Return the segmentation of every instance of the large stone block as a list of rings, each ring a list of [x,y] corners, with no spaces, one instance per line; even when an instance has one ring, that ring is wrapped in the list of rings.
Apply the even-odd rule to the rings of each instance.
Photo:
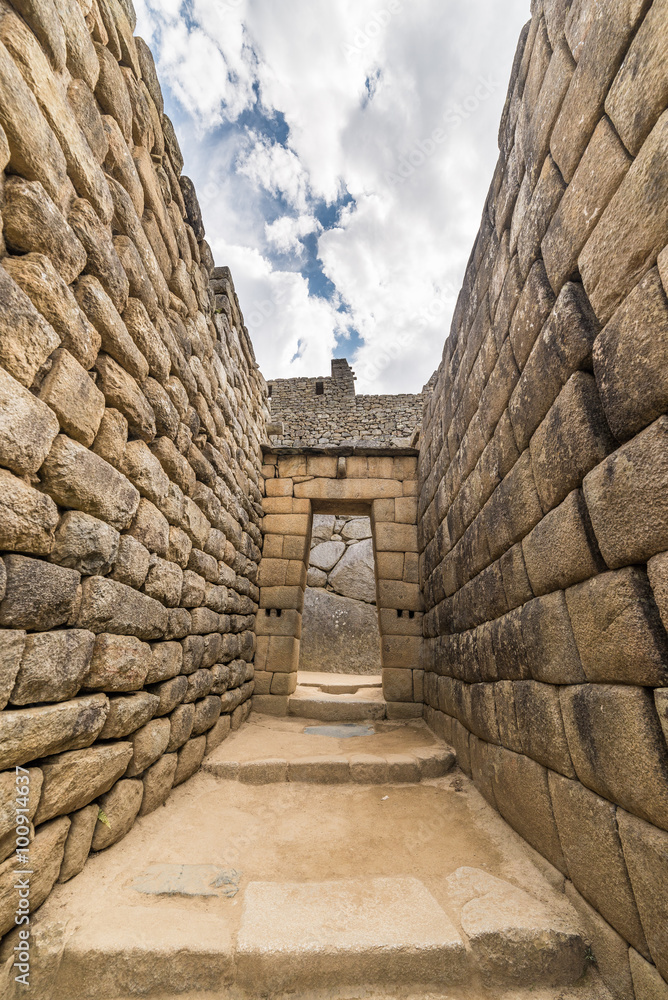
[[[93,747],[53,756],[42,762],[41,767],[44,778],[39,806],[35,818],[35,823],[39,824],[57,816],[78,810],[87,805],[101,794],[108,791],[124,773],[132,756],[132,746],[125,742]]]
[[[519,370],[523,369],[534,345],[555,303],[555,297],[546,275],[543,261],[537,261],[530,272],[513,316],[510,329],[510,339]]]
[[[100,354],[96,361],[96,369],[100,377],[99,385],[105,397],[107,406],[121,412],[126,418],[133,436],[148,442],[153,440],[157,432],[154,412],[132,375],[108,354]]]
[[[633,949],[629,949],[629,958],[635,998],[642,997],[648,1000],[668,1000],[668,984],[653,965],[646,961]]]
[[[79,627],[88,628],[95,633],[108,632],[121,635],[130,635],[142,640],[159,639],[164,635],[168,625],[168,611],[163,605],[125,585],[102,577],[90,577],[84,580],[82,601],[78,621]],[[2,614],[2,605],[0,605],[0,618]]]
[[[78,599],[80,575],[75,571],[21,555],[9,555],[4,558],[7,575],[6,595],[0,605],[0,625],[33,631],[47,631],[67,623],[75,612]]]
[[[593,954],[601,978],[614,1000],[636,1000],[630,971],[628,942],[612,928],[610,924],[591,906],[570,882],[566,880],[565,889],[566,898],[575,909],[582,924],[586,939]]]
[[[522,551],[531,588],[535,596],[541,596],[568,587],[592,576],[604,568],[592,530],[585,502],[581,490],[573,490],[558,507],[549,512],[522,542]]]
[[[569,876],[576,888],[615,929],[644,954],[648,954],[647,947],[620,842],[615,807],[576,781],[551,773],[549,777],[550,792],[561,843],[567,863]]]
[[[113,692],[127,692],[141,689],[145,681],[151,661],[151,647],[134,636],[119,635],[102,633],[96,637],[88,674],[84,677],[86,689]]]
[[[169,522],[159,509],[146,498],[141,498],[128,533],[141,544],[144,549],[163,557],[167,555],[169,544]],[[149,570],[147,564],[144,579]]]
[[[640,916],[652,959],[664,979],[668,979],[668,834],[633,815],[618,809],[617,817],[623,850]]]
[[[206,748],[206,736],[203,735],[189,740],[178,752],[178,763],[174,778],[174,787],[184,782],[199,770]]]
[[[30,846],[30,865],[33,873],[30,877],[30,912],[34,913],[49,895],[58,877],[63,857],[65,844],[70,826],[69,818],[63,817],[42,826]],[[17,905],[17,891],[15,887],[17,880],[17,863],[15,858],[9,858],[0,868],[0,934],[4,935],[15,926],[15,917]]]
[[[69,816],[70,826],[58,879],[59,884],[65,882],[81,872],[90,852],[94,829],[98,819],[99,807],[94,803]]]
[[[349,546],[329,577],[329,582],[334,591],[347,598],[374,604],[376,600],[376,586],[373,545],[371,539],[366,540]]]
[[[595,342],[593,356],[596,379],[607,420],[613,432],[620,441],[626,440],[668,410],[668,303],[658,270],[654,267],[633,290],[614,314]]]
[[[568,777],[576,777],[571,759],[560,708],[558,688],[551,684],[543,684],[532,680],[514,682],[514,698],[516,715],[523,753],[547,767]]]
[[[118,312],[122,313],[127,303],[129,291],[129,282],[116,251],[110,235],[89,203],[81,198],[75,200],[68,215],[68,222],[87,252],[86,274],[96,276]]]
[[[611,199],[600,220],[579,257],[579,267],[587,293],[599,319],[605,324],[629,292],[654,264],[658,255],[665,245],[668,226],[668,176],[655,165],[665,158],[668,147],[668,112],[664,112],[647,139],[618,189]]]
[[[607,424],[593,377],[585,372],[578,372],[570,378],[544,420],[532,438],[530,448],[532,466],[537,489],[545,514],[562,501],[572,490],[579,487],[587,473],[601,462],[616,446]]]
[[[617,572],[604,573],[567,591],[566,598],[575,637],[584,671],[589,682],[645,685],[653,687],[668,685],[668,639],[654,600],[647,576],[644,571],[634,566]]]
[[[35,473],[49,453],[58,431],[58,420],[48,405],[37,398],[5,370],[0,367],[0,463],[20,476]]]
[[[600,550],[608,566],[613,569],[632,564],[645,562],[653,556],[668,549],[668,417],[663,416],[611,455],[588,474],[584,481],[583,490]]]
[[[560,688],[562,712],[572,760],[578,777],[584,785],[635,814],[668,830],[668,751],[650,689],[620,685],[603,685],[593,684]]]
[[[159,601],[168,607],[173,608],[177,607],[181,601],[183,581],[183,572],[177,564],[163,559],[156,555],[151,555],[148,573],[144,585],[144,592],[149,596]],[[224,591],[226,588],[218,588]]]
[[[21,176],[13,176],[6,180],[3,210],[4,236],[9,248],[20,253],[39,252],[52,261],[66,285],[70,285],[85,267],[87,253],[61,213],[38,180],[26,180]]]
[[[133,777],[140,774],[159,759],[165,751],[170,739],[170,720],[165,718],[153,719],[129,737],[134,752],[126,770],[127,777]]]
[[[649,581],[652,588],[653,594],[658,607],[664,627],[668,630],[668,553],[661,553],[650,560],[647,567]]]
[[[127,527],[130,523],[139,503],[139,493],[125,477],[102,458],[66,436],[62,434],[57,437],[41,471],[43,488],[61,506],[78,510],[99,518],[119,529]]]
[[[90,746],[99,735],[104,725],[109,709],[109,704],[105,695],[97,694],[62,703],[34,708],[5,711],[0,714],[0,768],[14,767],[35,759],[68,750],[80,749]]]
[[[55,538],[54,531],[59,519],[58,508],[51,498],[27,485],[24,480],[18,478],[4,469],[0,469],[0,546],[3,550],[27,553],[35,555],[48,555],[52,550]]]
[[[143,796],[143,785],[141,781],[125,779],[117,782],[115,786],[99,799],[99,807],[105,818],[99,818],[96,825],[91,846],[93,851],[100,851],[119,841],[127,834],[133,825],[140,809]]]
[[[76,570],[83,575],[106,575],[112,567],[117,557],[120,540],[118,531],[103,521],[79,511],[68,511],[62,518],[56,532],[55,543],[51,552],[51,561]]]
[[[155,695],[145,691],[132,694],[113,696],[109,698],[109,712],[103,729],[100,734],[100,739],[117,739],[127,736],[147,723],[154,715],[160,699]]]
[[[72,699],[78,692],[88,671],[95,640],[93,633],[82,630],[64,630],[30,634],[26,638],[20,667],[10,699],[13,705],[27,705],[36,703],[59,702]]]
[[[91,446],[97,433],[105,408],[104,396],[97,388],[89,374],[66,349],[58,349],[52,357],[52,367],[41,384],[39,397],[57,416],[61,427],[66,433],[87,447]]]
[[[548,772],[544,767],[526,756],[499,748],[494,760],[492,786],[498,809],[510,825],[541,854],[563,873],[567,873],[566,863],[561,846],[552,808],[548,785]]]
[[[10,698],[20,666],[26,638],[25,631],[14,629],[1,629],[0,634],[0,710],[5,708]]]
[[[172,787],[178,761],[177,753],[164,755],[144,773],[142,780],[144,789],[140,815],[147,815],[166,802]]]

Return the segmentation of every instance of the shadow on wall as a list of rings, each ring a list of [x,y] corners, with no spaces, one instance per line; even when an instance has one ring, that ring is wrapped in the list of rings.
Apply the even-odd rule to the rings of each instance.
[[[304,605],[300,661],[300,670],[358,674],[381,674],[380,640],[376,602],[376,585],[371,523],[369,517],[322,515],[314,515],[309,568]]]

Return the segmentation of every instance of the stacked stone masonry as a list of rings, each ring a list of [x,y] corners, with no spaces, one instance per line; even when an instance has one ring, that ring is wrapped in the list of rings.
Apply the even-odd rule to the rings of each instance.
[[[370,448],[411,447],[416,440],[425,400],[431,389],[431,380],[420,394],[380,395],[355,395],[355,376],[346,359],[334,359],[331,364],[332,377],[281,379],[268,381],[272,425],[268,429],[273,447],[306,448],[340,447]]]
[[[0,6],[0,734],[0,936],[15,925],[17,829],[29,849],[33,913],[53,888],[81,870],[88,854],[120,840],[139,816],[153,811],[247,715],[251,705],[262,515],[261,443],[265,440],[266,395],[227,268],[215,268],[192,183],[181,173],[183,161],[147,45],[133,34],[135,19],[130,0],[17,0]],[[17,790],[24,810],[16,828]]]
[[[423,662],[427,721],[457,749],[458,761],[488,801],[560,872],[587,925],[602,973],[616,999],[668,997],[668,344],[668,4],[662,0],[537,0],[521,37],[499,134],[500,156],[432,395],[426,402],[419,466],[419,551],[425,605]]]

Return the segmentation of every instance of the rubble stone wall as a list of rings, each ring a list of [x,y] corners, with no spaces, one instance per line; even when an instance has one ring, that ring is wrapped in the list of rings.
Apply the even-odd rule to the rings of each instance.
[[[431,383],[420,394],[368,395],[355,396],[355,374],[345,359],[334,359],[332,363],[332,377],[269,380],[271,419],[274,427],[270,428],[271,442],[275,447],[306,448],[310,447],[345,446],[360,448],[410,447],[420,426],[423,408]]]
[[[433,728],[456,746],[460,764],[486,798],[563,876],[562,884],[584,914],[601,967],[615,998],[668,996],[668,584],[668,4],[662,0],[534,0],[532,19],[521,35],[499,136],[500,156],[434,389],[426,403],[420,459],[419,540],[421,578],[425,600],[425,715]]]
[[[215,269],[192,183],[181,174],[183,159],[163,102],[151,54],[142,39],[133,37],[135,19],[130,0],[14,0],[0,4],[0,717],[0,936],[14,926],[20,859],[29,857],[33,913],[55,885],[80,871],[88,854],[120,840],[137,819],[163,803],[172,788],[197,771],[203,756],[244,720],[251,706],[261,532],[261,444],[265,440],[266,396],[227,268]],[[29,854],[16,859],[17,829]]]

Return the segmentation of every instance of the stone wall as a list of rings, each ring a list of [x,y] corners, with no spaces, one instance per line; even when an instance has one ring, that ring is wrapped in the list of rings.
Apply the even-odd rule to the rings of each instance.
[[[424,403],[431,386],[431,380],[421,394],[377,395],[355,396],[355,374],[345,359],[332,360],[332,377],[281,379],[269,381],[271,420],[270,434],[273,447],[307,448],[340,447],[371,448],[410,447],[414,445],[421,422]]]
[[[181,173],[183,161],[146,43],[135,37],[131,0],[86,0],[80,3],[16,0],[0,6],[0,431],[0,933],[13,927],[18,899],[15,871],[32,870],[30,906],[33,913],[57,880],[64,881],[82,869],[87,855],[120,840],[139,816],[150,812],[197,769],[203,757],[246,717],[253,688],[254,625],[261,540],[261,444],[265,437],[266,396],[227,268],[214,269],[193,186]],[[17,801],[22,810],[19,828],[25,853],[15,856]]]
[[[317,514],[313,518],[310,558],[304,602],[303,622],[299,665],[301,670],[361,674],[380,674],[381,666],[376,595],[376,581],[371,522],[369,517],[342,516]]]
[[[433,393],[426,405],[420,459],[419,544],[425,606],[426,719],[457,748],[459,761],[491,804],[561,873],[566,891],[584,914],[601,968],[615,997],[643,999],[668,996],[668,679],[668,173],[668,6],[661,0],[535,0],[532,19],[521,35],[499,136],[500,156]]]

